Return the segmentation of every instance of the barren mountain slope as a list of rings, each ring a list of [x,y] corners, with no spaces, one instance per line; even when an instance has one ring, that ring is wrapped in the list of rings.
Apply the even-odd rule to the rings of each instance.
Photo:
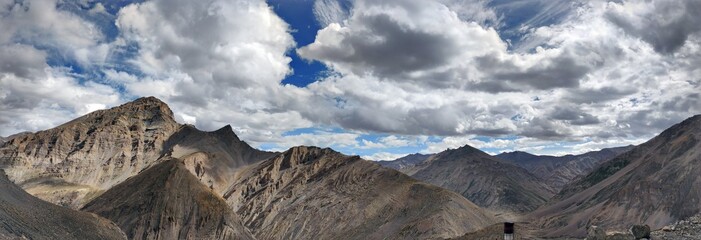
[[[10,181],[2,170],[0,170],[0,221],[2,225],[0,229],[0,239],[106,239],[126,239],[126,236],[122,233],[117,225],[110,221],[90,213],[81,212],[62,207],[49,203],[30,195]]]
[[[117,185],[109,190],[86,205],[83,210],[94,213],[112,220],[117,223],[130,239],[253,239],[249,231],[241,225],[240,220],[223,199],[203,184],[187,170],[181,159],[168,159]]]
[[[588,226],[595,225],[610,229],[626,229],[633,224],[648,224],[654,229],[660,228],[675,221],[687,218],[700,212],[701,208],[701,160],[701,115],[697,115],[669,128],[653,139],[613,159],[578,181],[567,187],[559,196],[562,200],[540,209],[532,214],[533,219],[540,219],[540,225],[549,236],[571,235],[583,236]]]
[[[406,171],[413,177],[422,181],[454,191],[464,196],[479,206],[497,211],[514,212],[528,212],[543,204],[553,195],[553,191],[534,175],[519,167],[493,157],[479,150],[466,145],[457,149],[450,149],[432,156],[424,162]]]
[[[76,208],[84,204],[85,200],[139,172],[152,164],[160,156],[163,144],[179,126],[173,119],[171,109],[157,98],[142,98],[108,110],[98,110],[52,129],[13,138],[0,148],[0,167],[4,168],[11,180],[17,183],[30,193],[51,202]]]
[[[419,182],[397,171],[383,167],[355,156],[346,156],[329,149],[322,149],[311,147],[296,147],[256,165],[243,170],[225,197],[227,201],[243,219],[245,225],[260,239],[425,239],[454,237],[483,227],[495,222],[493,217],[461,196],[441,188]]]
[[[176,158],[183,159],[188,169],[202,182],[213,189],[219,194],[223,194],[227,187],[231,185],[234,177],[233,173],[237,168],[264,160],[278,154],[276,153],[261,151],[253,148],[237,137],[229,125],[212,132],[205,132],[197,129],[190,125],[183,125],[176,133],[169,138],[165,145],[166,154]]]
[[[547,184],[555,190],[559,191],[567,184],[580,177],[586,175],[601,164],[610,160],[620,154],[630,150],[632,146],[609,148],[577,155],[569,155],[557,157],[555,156],[533,155],[525,152],[511,152],[499,154],[494,157],[496,157],[517,165],[527,170],[543,180]]]

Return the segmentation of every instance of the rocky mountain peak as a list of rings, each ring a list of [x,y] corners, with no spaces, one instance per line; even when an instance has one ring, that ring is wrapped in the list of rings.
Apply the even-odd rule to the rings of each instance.
[[[114,109],[115,110],[127,113],[130,112],[141,112],[146,111],[154,114],[160,116],[165,119],[174,121],[173,113],[169,106],[165,103],[159,99],[151,96],[152,97],[145,97],[139,98],[135,100],[124,104]]]
[[[62,205],[76,208],[80,206],[94,193],[104,190],[152,165],[161,155],[163,144],[181,126],[174,120],[172,111],[166,104],[154,97],[143,98],[108,109],[95,111],[54,128],[12,138],[0,147],[0,165],[4,167],[10,178],[31,193],[45,200]]]
[[[237,141],[241,141],[235,133],[231,125],[227,125],[213,132],[217,135],[228,139],[233,139]]]
[[[480,150],[469,145],[465,145],[461,147],[456,149],[449,149],[440,153],[436,154],[438,155],[442,155],[445,157],[451,156],[458,157],[462,159],[472,157],[491,157],[490,155]]]

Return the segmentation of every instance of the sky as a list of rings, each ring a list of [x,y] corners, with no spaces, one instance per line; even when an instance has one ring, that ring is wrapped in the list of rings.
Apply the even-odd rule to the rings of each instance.
[[[297,144],[330,147],[344,153],[375,160],[394,159],[410,153],[434,153],[468,144],[492,154],[517,150],[550,155],[576,154],[608,147],[642,143],[672,125],[701,112],[701,0],[595,0],[563,1],[541,0],[196,0],[103,1],[85,0],[0,0],[0,136],[51,128],[92,111],[113,107],[143,96],[156,96],[171,106],[178,122],[191,124],[208,131],[230,124],[240,138],[260,149],[282,151]]]

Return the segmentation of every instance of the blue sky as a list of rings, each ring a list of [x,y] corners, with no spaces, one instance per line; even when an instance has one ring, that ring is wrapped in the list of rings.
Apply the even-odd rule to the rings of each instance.
[[[701,22],[690,9],[698,9],[698,1],[654,1],[442,0],[413,1],[317,0],[267,1],[260,0],[90,1],[25,0],[0,2],[0,59],[4,64],[0,68],[0,135],[4,136],[23,131],[47,129],[94,110],[115,106],[142,96],[156,96],[170,105],[179,122],[195,124],[200,129],[213,130],[230,123],[241,138],[261,149],[281,151],[296,145],[317,145],[375,160],[390,159],[412,153],[432,153],[469,144],[490,153],[519,150],[540,154],[569,154],[643,142],[676,122],[701,112],[701,82],[697,63],[701,62]]]

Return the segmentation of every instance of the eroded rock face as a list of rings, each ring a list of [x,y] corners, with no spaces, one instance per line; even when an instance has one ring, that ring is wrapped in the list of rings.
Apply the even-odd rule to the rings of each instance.
[[[588,225],[597,225],[608,230],[627,231],[634,224],[645,224],[656,230],[673,222],[698,214],[701,210],[701,189],[699,185],[701,180],[701,139],[701,115],[697,115],[669,128],[656,137],[611,160],[563,190],[560,194],[563,200],[538,210],[530,216],[539,220],[546,236],[583,236]]]
[[[201,182],[187,170],[181,159],[168,159],[117,185],[86,205],[82,210],[95,213],[116,222],[130,239],[254,239],[249,231],[241,224],[240,220],[223,199]]]
[[[27,193],[10,181],[2,170],[0,170],[0,221],[2,225],[0,229],[0,239],[123,239],[127,238],[115,223],[90,213],[81,212],[58,206],[39,199]]]
[[[328,149],[309,147],[295,147],[270,159],[242,170],[240,175],[225,195],[226,200],[242,218],[245,225],[260,239],[429,239],[455,237],[481,228],[495,222],[493,217],[461,196],[440,188],[419,182],[397,171],[383,167],[355,156],[346,156]]]
[[[111,109],[96,111],[52,129],[16,137],[4,144],[0,150],[0,166],[5,169],[10,179],[34,194],[58,204],[76,208],[84,204],[86,200],[97,195],[101,192],[152,165],[160,157],[164,142],[179,128],[166,104],[154,97],[139,99]]]

